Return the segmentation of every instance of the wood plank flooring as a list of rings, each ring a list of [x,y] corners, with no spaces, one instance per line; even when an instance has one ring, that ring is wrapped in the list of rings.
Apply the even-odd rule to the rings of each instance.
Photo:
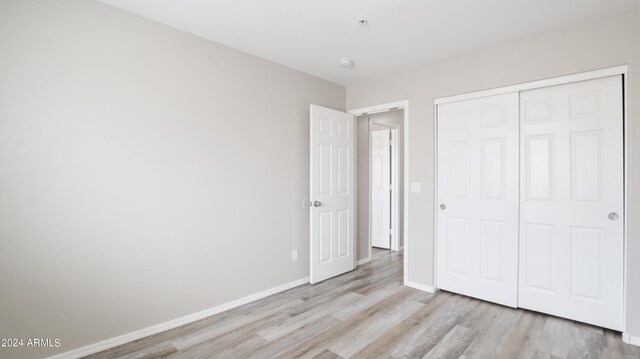
[[[619,333],[530,311],[509,308],[442,291],[433,295],[402,286],[402,253],[376,250],[373,261],[347,274],[313,285],[304,285],[193,323],[89,356],[96,359],[105,358],[313,358],[487,358],[640,358],[640,348],[623,343]]]

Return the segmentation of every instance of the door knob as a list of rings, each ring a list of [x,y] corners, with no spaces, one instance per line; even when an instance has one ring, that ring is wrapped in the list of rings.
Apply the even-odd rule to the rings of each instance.
[[[314,201],[313,204],[314,207],[318,207],[322,205],[322,203],[318,201]]]
[[[614,212],[612,212],[608,214],[608,218],[613,221],[615,221],[619,219],[619,217],[618,213]]]
[[[445,210],[446,209],[446,205],[444,204],[440,204],[440,206],[439,206],[441,210]]]

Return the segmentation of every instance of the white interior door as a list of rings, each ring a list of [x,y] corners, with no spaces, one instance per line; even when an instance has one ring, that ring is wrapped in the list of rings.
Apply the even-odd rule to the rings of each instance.
[[[372,246],[386,249],[390,249],[391,245],[391,177],[390,134],[389,129],[371,131],[371,224],[371,240]]]
[[[616,330],[622,330],[623,286],[623,145],[622,83],[621,76],[605,78],[521,92],[521,198],[519,306]]]
[[[438,105],[438,177],[437,192],[439,208],[437,215],[437,286],[442,289],[514,307],[517,305],[518,239],[518,93],[513,93]]]
[[[315,283],[354,269],[355,265],[354,247],[355,243],[355,180],[354,115],[314,105],[310,105],[310,189],[311,212],[310,225],[310,282]]]

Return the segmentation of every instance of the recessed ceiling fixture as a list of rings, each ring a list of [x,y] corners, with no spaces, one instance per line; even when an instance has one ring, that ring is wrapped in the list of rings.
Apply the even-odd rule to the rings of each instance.
[[[368,20],[364,19],[362,19],[358,21],[358,24],[363,27],[367,26],[368,24]]]
[[[342,67],[345,68],[349,68],[353,66],[354,65],[352,60],[348,58],[341,58],[338,60],[338,64]]]

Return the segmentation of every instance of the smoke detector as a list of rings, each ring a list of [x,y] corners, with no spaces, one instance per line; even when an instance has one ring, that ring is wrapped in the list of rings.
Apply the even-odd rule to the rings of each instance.
[[[354,65],[352,60],[348,58],[341,58],[338,60],[338,64],[342,67],[345,68],[349,68],[353,66]]]

